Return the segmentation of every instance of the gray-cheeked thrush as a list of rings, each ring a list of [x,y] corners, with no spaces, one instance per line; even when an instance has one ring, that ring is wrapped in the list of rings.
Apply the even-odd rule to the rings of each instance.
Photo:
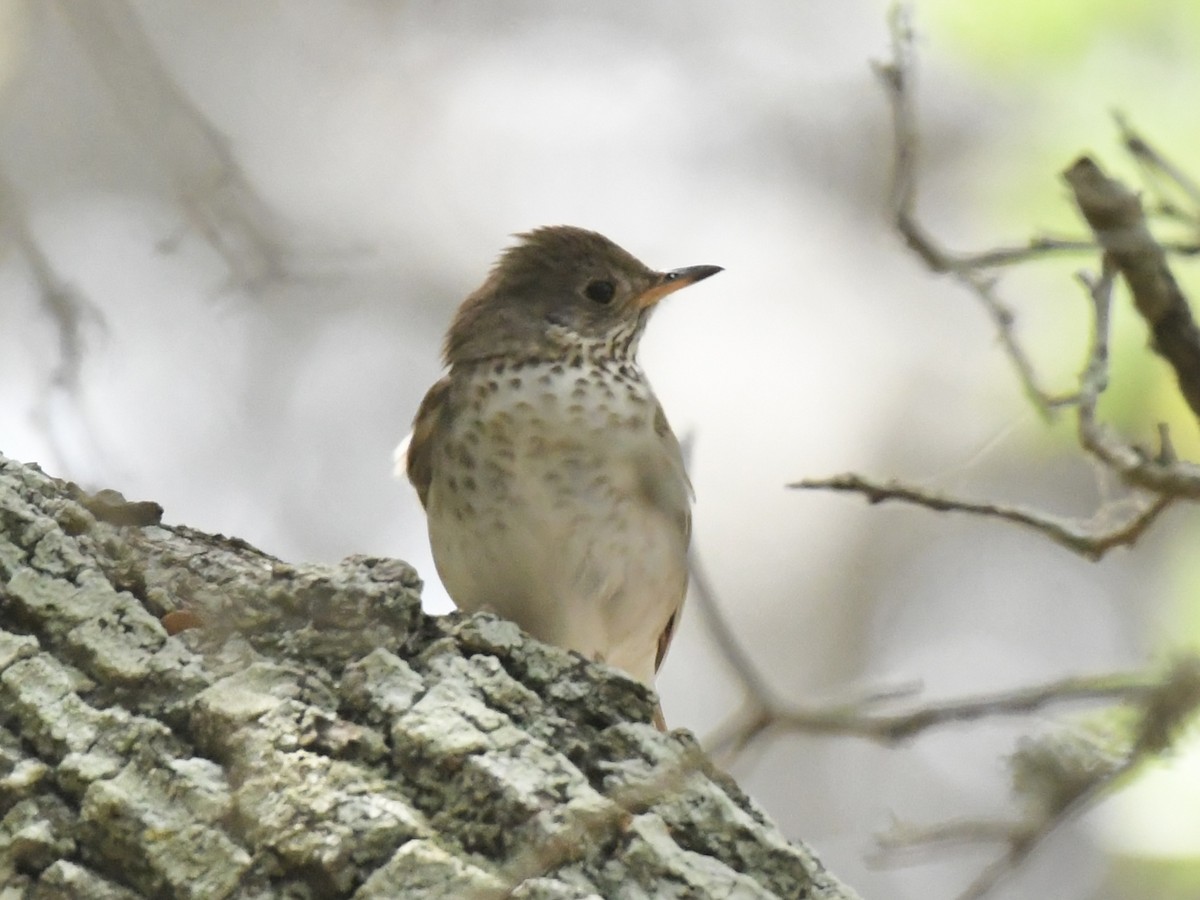
[[[397,453],[427,512],[430,539],[437,569],[452,600],[464,612],[490,611],[511,620],[537,638],[622,669],[651,687],[677,624],[686,589],[691,492],[678,441],[636,359],[638,344],[653,308],[665,295],[722,271],[711,264],[656,272],[598,233],[560,225],[533,230],[502,254],[484,284],[462,303],[447,334],[443,354],[449,372],[428,391],[416,416],[411,436]]]

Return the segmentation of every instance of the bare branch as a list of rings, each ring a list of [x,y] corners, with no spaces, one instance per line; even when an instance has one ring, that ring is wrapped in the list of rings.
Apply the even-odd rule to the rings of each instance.
[[[987,866],[973,882],[958,896],[957,900],[978,900],[993,890],[1007,877],[1017,870],[1050,834],[1066,823],[1076,818],[1133,768],[1136,763],[1132,760],[1099,777],[1084,788],[1067,807],[1032,827],[1018,825],[1013,828],[1007,852]]]
[[[1184,295],[1168,266],[1165,254],[1149,231],[1139,197],[1118,181],[1105,175],[1091,158],[1084,156],[1062,174],[1073,192],[1078,207],[1104,249],[1128,284],[1138,311],[1150,327],[1153,338],[1153,347],[1175,370],[1181,392],[1194,413],[1200,417],[1200,333]]]
[[[713,585],[695,550],[689,554],[689,571],[692,596],[699,608],[719,651],[729,664],[748,695],[764,706],[773,704],[773,692],[736,636],[731,625],[725,615]]]
[[[1078,404],[1082,415],[1084,410],[1093,415],[1100,396],[1107,389],[1110,339],[1111,335],[1111,295],[1116,272],[1111,260],[1105,257],[1101,275],[1098,279],[1091,278],[1087,273],[1081,272],[1077,276],[1087,289],[1092,305],[1092,331],[1086,363],[1081,378]]]
[[[1162,683],[1162,679],[1136,672],[1067,677],[1043,684],[916,706],[906,711],[894,713],[869,712],[868,707],[880,705],[877,700],[807,710],[759,705],[750,707],[706,741],[711,754],[737,753],[768,733],[791,732],[856,737],[887,745],[905,742],[930,729],[1001,716],[1027,715],[1053,705],[1100,701],[1133,704],[1145,702]]]
[[[1124,146],[1139,164],[1152,184],[1158,187],[1164,179],[1184,194],[1191,208],[1190,215],[1185,217],[1195,224],[1200,206],[1200,185],[1179,167],[1167,159],[1134,129],[1122,113],[1115,113],[1114,118],[1119,129]],[[1175,208],[1174,204],[1164,199],[1164,205]]]
[[[1092,345],[1089,355],[1089,361],[1081,380],[1081,389],[1078,407],[1078,435],[1081,446],[1130,485],[1167,495],[1175,499],[1200,499],[1200,466],[1176,459],[1165,424],[1159,427],[1159,450],[1154,454],[1128,443],[1097,421],[1096,408],[1099,397],[1107,383],[1108,336],[1110,321],[1111,293],[1116,272],[1115,262],[1106,258],[1103,272],[1099,280],[1093,280],[1084,275],[1079,276],[1089,289],[1094,311]]]
[[[28,264],[46,313],[57,328],[59,340],[59,356],[52,375],[53,384],[73,392],[78,389],[85,346],[84,332],[88,324],[98,325],[104,322],[98,310],[62,279],[33,234],[29,221],[24,200],[4,172],[0,170],[0,209],[4,210],[6,224],[18,248]]]
[[[913,37],[908,10],[903,4],[893,7],[890,22],[893,59],[888,64],[877,63],[874,68],[887,94],[893,118],[893,166],[890,202],[895,226],[908,245],[934,273],[950,275],[973,292],[992,320],[1002,347],[1013,365],[1025,394],[1045,419],[1050,419],[1056,409],[1073,402],[1073,396],[1050,393],[1041,387],[1034,366],[1015,335],[1013,313],[995,293],[993,280],[980,274],[972,257],[957,257],[943,249],[916,217],[918,144],[916,122],[910,87],[914,69],[912,48]],[[1017,257],[1016,251],[1004,249],[980,255],[992,266]],[[1051,248],[1044,247],[1036,253],[1048,252]]]
[[[1200,496],[1200,468],[1174,459],[1165,425],[1160,428],[1160,450],[1153,455],[1118,438],[1096,421],[1096,407],[1108,381],[1108,345],[1112,286],[1116,271],[1115,262],[1106,257],[1105,269],[1098,281],[1081,274],[1093,305],[1093,332],[1076,399],[1080,444],[1131,485],[1149,490],[1150,497],[1129,497],[1123,509],[1116,503],[1102,508],[1089,520],[1071,519],[1021,506],[953,497],[894,480],[879,481],[851,472],[827,478],[803,479],[788,487],[860,493],[872,504],[890,501],[904,502],[934,510],[965,513],[1006,521],[1033,529],[1063,547],[1096,561],[1116,546],[1132,546],[1177,498]]]
[[[695,548],[689,554],[689,571],[691,595],[721,655],[729,665],[743,689],[745,696],[742,707],[703,741],[707,751],[718,760],[731,760],[761,736],[775,719],[772,710],[779,706],[779,701],[736,635]]]
[[[891,21],[893,61],[876,67],[891,106],[894,132],[892,208],[896,230],[932,272],[949,274],[973,292],[986,308],[1028,398],[1045,418],[1065,404],[1077,407],[1079,445],[1131,488],[1149,491],[1102,507],[1091,520],[1071,519],[1017,505],[969,500],[894,481],[875,481],[856,474],[798,481],[790,487],[859,493],[872,503],[899,501],[939,511],[964,513],[1020,524],[1087,558],[1098,559],[1115,546],[1132,545],[1174,500],[1200,498],[1200,466],[1176,459],[1166,425],[1160,425],[1157,450],[1132,445],[1097,421],[1097,405],[1107,385],[1112,287],[1118,274],[1129,286],[1138,310],[1151,328],[1154,349],[1174,367],[1182,395],[1200,418],[1200,330],[1167,263],[1168,253],[1193,254],[1199,251],[1195,241],[1173,244],[1157,241],[1150,233],[1140,198],[1084,156],[1064,173],[1095,241],[1038,237],[1023,245],[958,256],[943,249],[916,218],[918,142],[911,96],[913,36],[905,7],[896,7]],[[903,713],[866,712],[860,704],[821,710],[783,710],[766,704],[720,737],[730,747],[745,746],[767,732],[783,730],[854,735],[886,743],[904,740],[931,727],[993,715],[1024,714],[1056,702],[1095,700],[1131,705],[1141,720],[1119,753],[1082,741],[1028,742],[1013,757],[1015,783],[1035,802],[1019,822],[956,822],[894,834],[889,849],[909,849],[955,841],[1000,841],[1007,850],[962,893],[960,900],[978,900],[1014,871],[1056,828],[1089,807],[1148,759],[1171,747],[1180,729],[1200,709],[1200,658],[1189,656],[1155,679],[1135,673],[1076,678],[1006,693],[926,705]],[[1068,252],[1092,252],[1102,250],[1103,268],[1098,278],[1080,274],[1092,301],[1093,330],[1077,393],[1052,395],[1041,389],[1034,368],[1014,332],[1012,312],[996,297],[994,281],[984,271]],[[1200,186],[1118,119],[1127,148],[1158,187],[1169,186],[1183,202],[1164,196],[1162,212],[1195,227],[1200,220]]]
[[[894,822],[887,831],[877,836],[873,862],[879,865],[925,861],[931,851],[989,843],[1009,844],[1013,839],[1014,833],[1022,826],[1014,821],[985,819],[956,819],[927,825],[916,825],[905,822]]]
[[[0,169],[0,208],[4,214],[3,223],[28,266],[44,312],[57,332],[58,350],[47,380],[33,409],[33,419],[45,437],[62,471],[71,469],[58,428],[52,419],[56,392],[60,392],[84,426],[82,432],[90,443],[92,433],[83,401],[82,368],[87,347],[89,331],[103,333],[106,321],[100,311],[72,285],[62,277],[34,233],[30,222],[25,200],[4,171]],[[91,452],[98,457],[101,451],[92,446]]]
[[[232,154],[227,141],[188,98],[165,67],[127,0],[94,0],[81,4],[59,0],[58,8],[101,80],[106,85],[125,124],[152,151],[171,179],[191,226],[225,260],[236,283],[254,286],[283,276],[285,269],[284,252],[275,217],[251,185]]]
[[[961,254],[953,257],[953,271],[985,269],[1017,264],[1066,253],[1094,253],[1100,248],[1094,241],[1054,238],[1046,236],[1037,236],[1029,240],[1025,245],[1005,248],[998,248],[973,254]]]
[[[806,479],[790,484],[791,488],[857,493],[863,495],[871,505],[896,500],[933,510],[965,513],[1012,522],[1035,530],[1059,545],[1093,560],[1098,560],[1116,546],[1132,546],[1136,541],[1171,503],[1172,498],[1160,495],[1149,499],[1132,498],[1132,509],[1122,513],[1115,523],[1105,524],[1112,517],[1113,507],[1104,508],[1091,520],[1080,520],[1057,516],[1027,507],[991,502],[969,501],[893,480],[875,481],[855,473],[846,473],[826,478]]]
[[[915,217],[917,137],[909,88],[912,70],[912,34],[905,9],[897,7],[892,18],[893,62],[876,67],[892,107],[895,145],[892,199],[896,229],[932,271],[952,274],[984,303],[1029,399],[1044,416],[1063,405],[1077,405],[1080,445],[1130,486],[1150,491],[1151,497],[1130,497],[1122,509],[1109,504],[1089,520],[1071,519],[1017,505],[959,498],[893,480],[878,481],[853,473],[796,482],[790,487],[860,493],[872,504],[893,500],[941,511],[958,512],[1003,520],[1035,530],[1058,544],[1095,561],[1117,546],[1132,546],[1176,498],[1200,499],[1200,467],[1174,459],[1165,426],[1160,429],[1160,449],[1155,455],[1122,440],[1096,421],[1096,405],[1107,383],[1109,308],[1112,278],[1119,271],[1132,288],[1139,310],[1151,325],[1156,349],[1175,367],[1181,389],[1194,410],[1200,415],[1200,331],[1166,263],[1165,251],[1149,233],[1138,197],[1122,185],[1104,176],[1091,160],[1083,158],[1064,174],[1095,236],[1097,244],[1036,237],[1025,247],[1004,248],[966,256],[950,256],[930,236]],[[1053,252],[1086,250],[1095,247],[1104,249],[1105,271],[1096,284],[1085,278],[1093,303],[1093,336],[1078,393],[1049,395],[1038,386],[1034,370],[1013,329],[1013,315],[994,293],[994,282],[980,273],[980,269],[1022,262]],[[1196,186],[1145,143],[1127,132],[1127,142],[1137,157],[1163,172],[1190,194]]]
[[[1025,715],[1051,705],[1086,701],[1135,702],[1144,698],[1160,682],[1140,673],[1113,673],[1094,676],[1074,676],[1035,686],[920,706],[905,712],[888,714],[864,713],[861,707],[835,707],[823,710],[793,711],[776,714],[773,724],[778,729],[809,733],[840,734],[864,738],[886,744],[902,743],[928,729],[998,716]]]
[[[709,735],[705,739],[703,743],[707,751],[714,760],[727,764],[737,757],[768,732],[775,723],[777,715],[754,702],[747,702],[736,714],[730,717]]]

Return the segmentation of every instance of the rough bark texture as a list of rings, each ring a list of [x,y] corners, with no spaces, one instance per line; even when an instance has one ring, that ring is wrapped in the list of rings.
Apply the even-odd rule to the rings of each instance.
[[[335,567],[289,565],[236,540],[158,524],[158,507],[93,495],[0,456],[0,898],[456,898],[853,898],[803,846],[789,843],[727,777],[712,769],[687,733],[662,735],[650,726],[651,699],[639,683],[527,638],[510,624],[487,616],[431,618],[421,614],[417,574],[403,562],[355,557]]]

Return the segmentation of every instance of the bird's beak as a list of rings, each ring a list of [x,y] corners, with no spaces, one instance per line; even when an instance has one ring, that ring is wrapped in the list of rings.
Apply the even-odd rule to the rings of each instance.
[[[668,294],[709,277],[723,270],[721,266],[709,265],[698,265],[671,270],[661,274],[648,289],[637,298],[636,304],[639,309],[647,309],[655,304]]]

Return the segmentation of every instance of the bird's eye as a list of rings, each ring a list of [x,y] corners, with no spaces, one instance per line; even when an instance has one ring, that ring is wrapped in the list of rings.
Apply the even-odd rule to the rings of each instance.
[[[584,293],[591,300],[597,303],[604,304],[610,303],[614,296],[615,292],[615,287],[612,282],[605,280],[597,280],[589,283],[586,287]]]

